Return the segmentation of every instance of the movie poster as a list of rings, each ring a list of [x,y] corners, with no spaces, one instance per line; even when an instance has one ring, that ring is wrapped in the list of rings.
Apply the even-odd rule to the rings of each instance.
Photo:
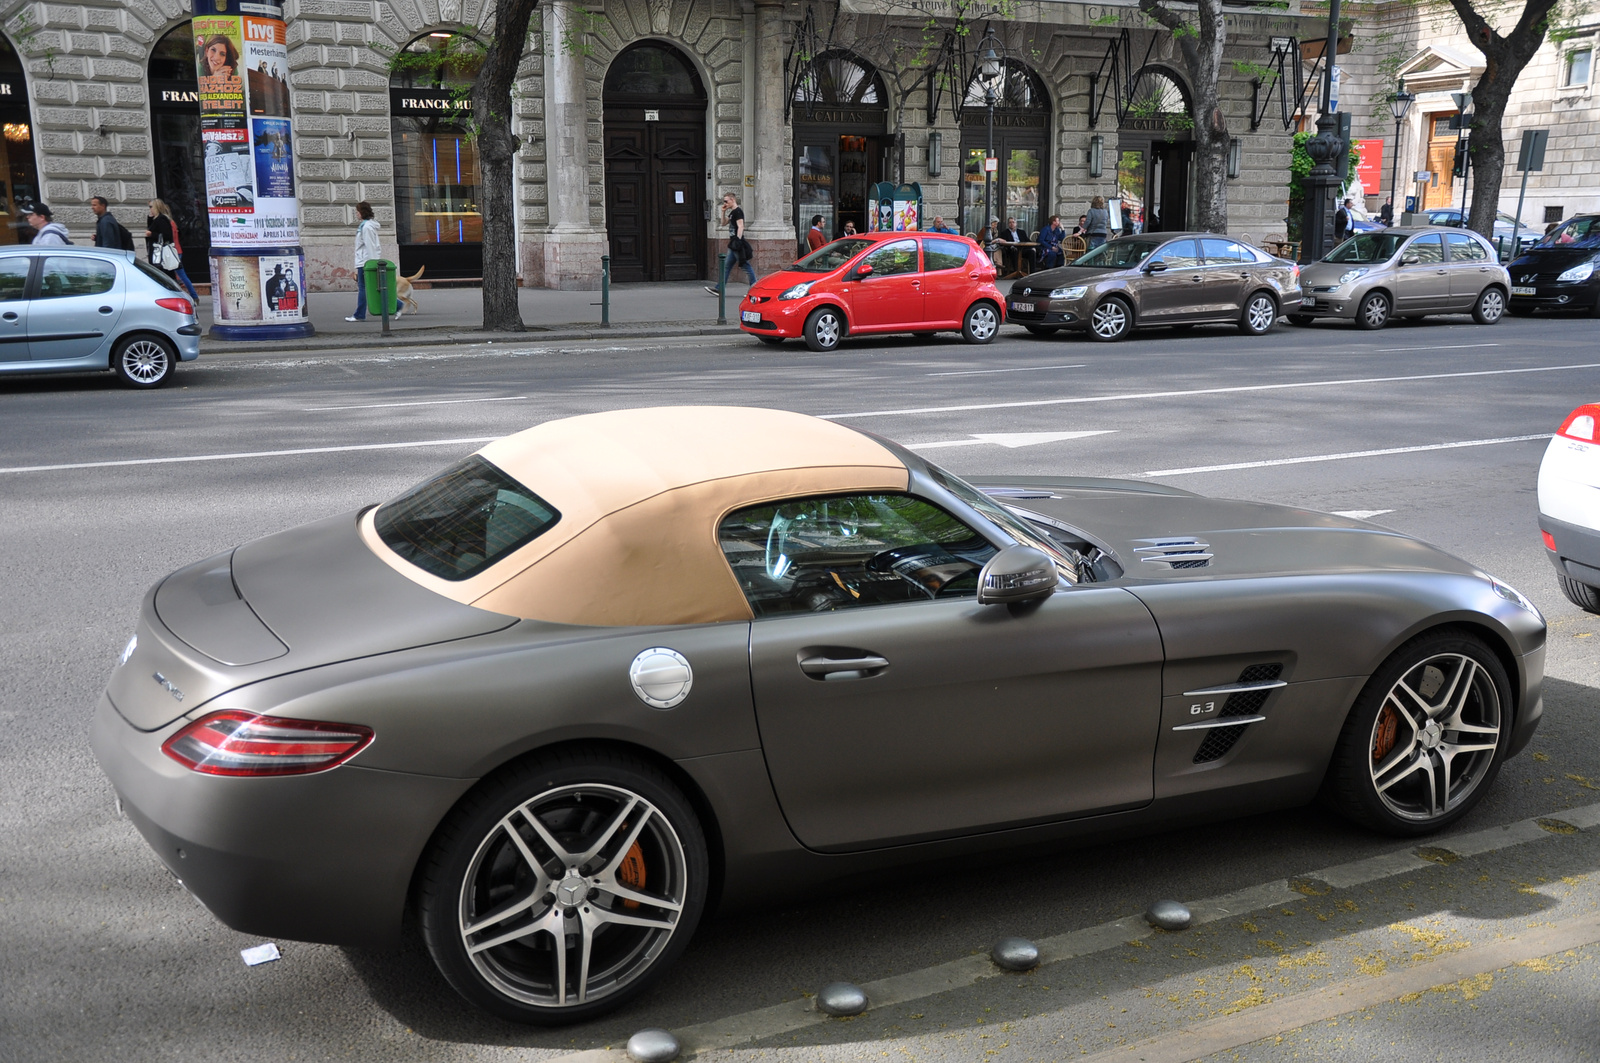
[[[298,255],[263,256],[258,259],[261,288],[262,319],[268,322],[279,321],[300,321],[306,317],[303,257]]]
[[[228,256],[213,256],[211,260],[213,283],[213,307],[215,320],[231,322],[259,322],[263,319],[260,269],[256,257]]]
[[[290,123],[287,119],[271,118],[251,120],[255,159],[255,178],[257,194],[261,199],[292,199],[295,195],[293,173]]]

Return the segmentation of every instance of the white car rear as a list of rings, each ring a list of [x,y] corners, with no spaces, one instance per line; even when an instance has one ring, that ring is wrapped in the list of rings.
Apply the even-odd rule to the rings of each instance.
[[[1600,613],[1600,403],[1581,406],[1568,415],[1546,449],[1538,477],[1539,522],[1547,555],[1556,569],[1560,586],[1570,600],[1588,611]]]

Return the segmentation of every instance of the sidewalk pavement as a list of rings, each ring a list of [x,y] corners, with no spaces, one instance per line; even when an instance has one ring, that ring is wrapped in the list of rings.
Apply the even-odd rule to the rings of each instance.
[[[730,284],[726,300],[727,325],[717,326],[717,297],[704,292],[704,282],[612,284],[610,294],[610,328],[600,327],[600,292],[519,288],[519,304],[527,332],[490,333],[482,331],[482,292],[477,287],[419,289],[412,295],[420,310],[390,321],[391,336],[381,336],[381,319],[371,314],[362,322],[345,321],[355,308],[356,292],[311,292],[309,316],[317,334],[309,339],[268,341],[201,339],[202,355],[343,349],[368,345],[389,347],[510,341],[515,342],[607,338],[631,338],[737,333],[738,305],[746,286]],[[202,297],[200,311],[201,328],[209,332],[212,321],[210,300]]]

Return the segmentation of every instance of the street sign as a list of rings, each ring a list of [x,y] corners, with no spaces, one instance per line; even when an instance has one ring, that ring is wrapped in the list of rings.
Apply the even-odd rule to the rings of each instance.
[[[1414,174],[1414,180],[1418,182],[1426,182],[1430,180],[1432,176],[1432,171],[1416,171]]]
[[[984,163],[985,172],[990,173],[995,173],[998,169],[998,157],[991,156],[985,158]]]
[[[1451,94],[1453,100],[1458,110],[1463,112],[1467,111],[1471,101],[1471,94],[1468,92],[1456,92]]]
[[[1549,130],[1545,129],[1524,130],[1517,165],[1519,171],[1542,171]]]

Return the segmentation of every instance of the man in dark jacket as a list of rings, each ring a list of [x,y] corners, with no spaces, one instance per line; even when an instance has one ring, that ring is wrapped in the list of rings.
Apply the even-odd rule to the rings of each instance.
[[[131,233],[108,211],[108,201],[102,196],[93,196],[90,201],[92,210],[97,217],[94,240],[94,246],[121,250],[134,250],[135,246]]]

